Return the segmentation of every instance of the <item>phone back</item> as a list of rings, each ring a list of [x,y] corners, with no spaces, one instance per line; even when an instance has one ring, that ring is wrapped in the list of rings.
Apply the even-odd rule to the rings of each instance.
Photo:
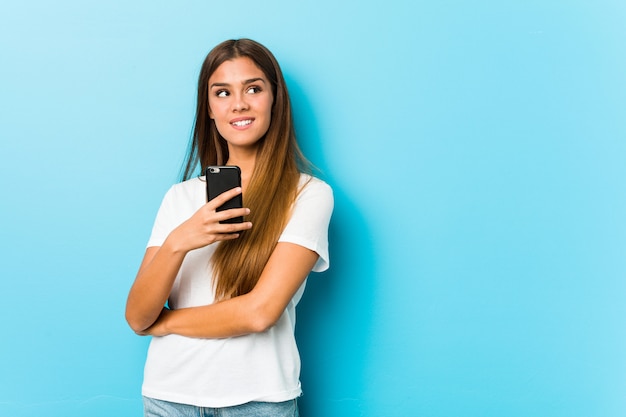
[[[235,166],[209,166],[206,170],[207,200],[210,201],[224,192],[237,187],[241,187],[241,175],[239,167]],[[218,211],[243,207],[242,199],[242,195],[239,194],[216,209]],[[237,217],[222,221],[221,223],[239,223],[243,222],[243,217]]]

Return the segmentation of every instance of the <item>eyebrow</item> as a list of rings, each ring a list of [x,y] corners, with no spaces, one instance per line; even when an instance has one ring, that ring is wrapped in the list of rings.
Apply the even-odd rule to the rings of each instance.
[[[255,78],[252,78],[241,82],[242,85],[245,85],[253,83],[260,81],[264,83],[265,85],[266,81],[263,78],[259,77]],[[219,83],[214,83],[210,85],[210,88],[219,87],[227,87],[231,85],[228,83],[221,83],[217,82]]]

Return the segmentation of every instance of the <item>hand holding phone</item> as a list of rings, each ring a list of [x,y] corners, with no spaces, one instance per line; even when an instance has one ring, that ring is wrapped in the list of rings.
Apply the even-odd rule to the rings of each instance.
[[[210,201],[224,192],[237,187],[241,187],[241,174],[239,166],[210,166],[206,168],[207,201]],[[242,194],[237,195],[216,209],[220,211],[243,207]],[[219,223],[242,223],[244,218],[240,216],[221,221]]]

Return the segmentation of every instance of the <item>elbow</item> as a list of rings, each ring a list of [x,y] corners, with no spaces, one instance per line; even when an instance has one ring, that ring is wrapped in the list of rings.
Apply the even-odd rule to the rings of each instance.
[[[276,314],[266,309],[260,308],[262,309],[255,310],[251,313],[249,323],[249,331],[252,333],[261,333],[265,332],[274,326],[280,317],[280,314]]]
[[[285,307],[278,303],[274,298],[261,296],[254,291],[243,296],[241,300],[244,304],[247,332],[252,333],[262,333],[267,331],[273,327],[279,320],[285,311]]]
[[[131,313],[127,309],[125,313],[125,317],[126,321],[129,326],[135,333],[139,334],[143,332],[150,327],[152,323],[148,323],[147,321],[142,319],[136,315]]]
[[[249,327],[249,333],[262,333],[270,329],[274,325],[276,321],[270,319],[266,317],[255,317],[250,320]]]
[[[137,321],[131,317],[130,318],[128,314],[126,316],[126,321],[130,328],[136,333],[138,333],[146,329],[145,328],[145,327],[140,324],[139,321]]]
[[[131,330],[137,334],[138,334],[145,330],[146,328],[138,323],[127,318],[126,320]]]

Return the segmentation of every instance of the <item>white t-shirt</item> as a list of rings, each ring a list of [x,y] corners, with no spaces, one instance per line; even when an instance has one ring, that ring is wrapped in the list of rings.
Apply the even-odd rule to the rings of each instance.
[[[152,338],[145,366],[142,394],[156,399],[205,407],[225,407],[256,401],[278,402],[290,400],[301,395],[300,380],[300,359],[294,336],[296,307],[304,290],[306,281],[297,292],[276,324],[265,332],[221,339],[197,339],[174,335]],[[328,240],[328,226],[334,204],[331,188],[319,179],[302,174],[300,184],[303,188],[297,198],[291,218],[278,241],[297,244],[317,252],[319,258],[313,269],[316,273],[326,270],[329,265]],[[215,302],[210,259],[215,249],[215,244],[191,251],[187,254],[177,276],[168,302],[170,308],[174,309],[206,305]],[[161,246],[168,234],[206,203],[206,184],[203,178],[195,178],[172,186],[165,196],[158,212],[148,246]]]

